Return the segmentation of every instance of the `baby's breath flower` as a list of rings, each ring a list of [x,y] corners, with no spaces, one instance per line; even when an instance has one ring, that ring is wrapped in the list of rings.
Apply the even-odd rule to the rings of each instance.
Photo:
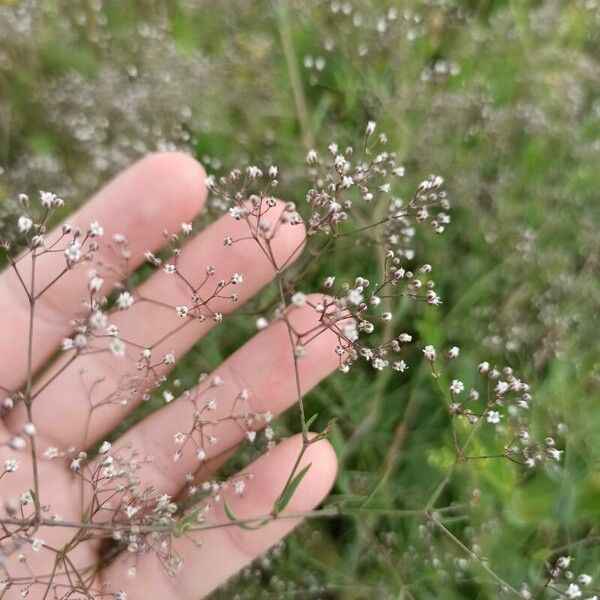
[[[17,471],[19,466],[19,461],[16,459],[6,459],[3,465],[4,471],[8,473],[12,473]]]
[[[459,355],[460,352],[458,347],[456,346],[452,346],[448,351],[448,355],[450,359],[456,359]]]
[[[561,460],[561,457],[563,453],[564,452],[552,447],[551,447],[546,450],[546,451],[549,456],[554,460],[558,462],[559,461]]]
[[[34,424],[28,421],[23,424],[22,429],[24,433],[28,436],[34,436],[36,432],[36,428]]]
[[[56,194],[50,192],[44,191],[40,191],[39,194],[41,204],[43,207],[48,209],[53,208],[58,208],[64,205],[63,200],[59,198]]]
[[[129,292],[125,291],[120,293],[116,301],[118,309],[125,310],[131,307],[134,302],[134,298]]]
[[[265,329],[268,325],[268,320],[264,317],[258,317],[255,323],[257,330],[260,330]]]
[[[303,307],[306,303],[306,297],[304,293],[300,292],[296,292],[292,297],[291,300],[292,304],[298,307]]]
[[[78,261],[81,257],[82,253],[81,245],[77,242],[71,242],[64,251],[64,254],[66,258],[68,263],[74,263]]]
[[[113,338],[109,345],[110,350],[113,355],[117,357],[122,357],[125,355],[126,347],[124,342],[118,338]]]
[[[464,385],[461,381],[454,379],[451,384],[449,389],[453,394],[457,394],[461,393],[464,389]]]
[[[23,216],[19,217],[17,224],[18,230],[21,233],[26,233],[32,228],[33,224],[33,223],[32,219],[27,216],[23,215]]]
[[[110,450],[112,446],[110,442],[106,441],[104,441],[101,445],[98,451],[99,455],[105,454]]]
[[[176,312],[179,317],[187,317],[189,313],[189,311],[188,307],[184,306],[177,306],[176,308]]]
[[[98,221],[94,221],[90,223],[88,230],[91,237],[102,237],[104,234],[104,230],[103,228]]]
[[[423,350],[426,359],[430,362],[434,362],[436,358],[436,352],[435,348],[431,345],[427,345]]]
[[[94,273],[93,272],[90,276],[88,283],[88,288],[91,293],[94,294],[98,293],[101,289],[104,282],[103,278]]]
[[[500,422],[501,416],[499,412],[498,411],[488,410],[486,413],[486,421],[489,423],[493,424],[497,424]]]

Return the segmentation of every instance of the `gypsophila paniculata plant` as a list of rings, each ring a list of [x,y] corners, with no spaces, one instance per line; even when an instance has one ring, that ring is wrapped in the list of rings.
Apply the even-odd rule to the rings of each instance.
[[[169,576],[178,577],[187,568],[182,543],[202,547],[204,536],[216,526],[259,530],[286,516],[286,509],[312,465],[301,462],[312,445],[329,436],[333,422],[315,434],[308,434],[316,418],[305,410],[306,365],[324,337],[330,341],[328,358],[349,379],[358,365],[368,366],[375,375],[388,370],[398,377],[413,365],[407,352],[420,342],[408,326],[393,329],[400,320],[390,310],[390,299],[401,298],[434,311],[443,301],[435,289],[432,266],[419,253],[417,227],[427,236],[441,234],[450,222],[450,204],[441,176],[429,176],[407,195],[403,168],[371,120],[359,145],[342,147],[335,143],[306,153],[307,188],[303,197],[283,203],[275,198],[281,174],[278,166],[245,166],[207,177],[208,211],[218,229],[221,257],[200,268],[188,256],[194,250],[196,223],[184,221],[177,230],[159,230],[161,243],[141,252],[121,232],[106,232],[100,220],[50,228],[64,201],[54,193],[42,191],[37,198],[18,197],[19,211],[11,229],[3,233],[2,249],[26,310],[20,317],[26,324],[25,365],[10,364],[25,377],[2,382],[2,414],[11,433],[2,441],[1,590],[35,598],[129,598],[126,585],[115,590],[112,580],[99,576],[96,551],[101,564],[114,564],[133,582],[141,562],[153,556]],[[455,458],[426,505],[403,512],[424,522],[423,536],[447,536],[463,554],[461,559],[492,579],[502,592],[523,598],[579,598],[591,583],[590,575],[569,571],[570,557],[549,557],[545,586],[503,580],[473,548],[466,547],[444,523],[462,507],[439,504],[458,467],[464,462],[504,459],[523,471],[561,463],[563,451],[554,434],[536,437],[529,426],[534,394],[511,368],[479,363],[468,385],[451,374],[461,357],[457,346],[441,351],[424,341],[421,352],[450,416]],[[168,375],[180,357],[207,328],[219,327],[256,286],[244,269],[252,269],[244,254],[265,262],[271,270],[270,301],[260,313],[249,315],[258,331],[283,328],[285,343],[276,349],[292,367],[289,377],[303,443],[272,505],[260,517],[238,518],[228,499],[251,492],[258,474],[247,468],[228,480],[200,470],[224,449],[223,438],[233,437],[271,452],[277,442],[271,409],[264,408],[254,390],[229,369],[199,376],[194,386],[186,390]],[[169,444],[160,461],[147,451],[144,437],[129,434],[107,441],[92,433],[99,428],[106,433],[138,403],[154,399],[175,409],[159,436]],[[331,271],[322,280],[322,290],[311,293],[304,283],[320,256],[351,239],[383,259],[379,281],[358,272],[350,279]],[[84,278],[86,290],[73,317],[56,328],[69,330],[60,343],[62,353],[41,376],[35,373],[46,342],[38,337],[38,324],[58,317],[45,300],[63,286],[74,290],[74,277]],[[60,384],[63,407],[73,407],[80,426],[72,444],[44,432],[45,398]],[[39,479],[49,475],[63,485],[77,481],[78,497],[60,499],[47,494]],[[340,502],[301,515],[316,518],[352,514],[353,507]],[[155,273],[140,284],[135,272],[141,263]],[[179,486],[165,485],[165,471],[179,479]],[[226,516],[217,526],[217,513]]]

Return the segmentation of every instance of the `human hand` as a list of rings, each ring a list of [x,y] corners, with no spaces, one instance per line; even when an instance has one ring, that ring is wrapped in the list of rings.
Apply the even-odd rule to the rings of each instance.
[[[269,423],[269,412],[277,416],[340,364],[335,352],[339,339],[314,308],[321,296],[289,308],[245,344],[199,385],[140,421],[99,454],[88,459],[78,453],[102,442],[163,378],[173,366],[166,356],[180,358],[233,308],[231,284],[242,303],[270,281],[299,254],[305,235],[303,226],[282,222],[283,203],[268,208],[268,220],[280,229],[265,248],[252,237],[248,221],[222,217],[176,250],[177,276],[159,269],[120,303],[127,310],[105,309],[100,297],[123,293],[118,280],[144,262],[144,251],[157,252],[165,243],[164,231],[177,231],[197,215],[206,199],[204,171],[192,158],[171,152],[145,158],[112,181],[68,221],[82,232],[81,257],[65,262],[65,243],[74,237],[56,228],[35,248],[36,223],[20,222],[22,236],[31,247],[0,275],[0,393],[6,396],[0,434],[1,557],[6,598],[17,597],[26,589],[28,598],[167,598],[196,599],[209,593],[287,534],[300,518],[285,518],[285,512],[300,513],[315,508],[331,487],[336,471],[336,457],[328,442],[305,432],[281,442],[246,468],[233,484],[214,487],[204,496],[202,514],[192,513],[196,526],[177,530],[179,537],[171,536],[181,512],[163,514],[164,528],[151,516],[171,499],[202,488],[242,441]],[[291,477],[311,465],[283,513],[260,528],[250,530],[231,524],[270,515]],[[104,229],[104,241],[120,233],[128,239],[101,246],[86,259],[90,223],[97,220]],[[209,264],[215,268],[210,281],[227,280],[227,293],[211,294],[209,303],[198,291]],[[291,350],[303,332],[312,332],[310,351],[298,361]],[[110,334],[89,332],[92,317],[116,327]],[[121,554],[105,564],[106,539],[116,541]],[[103,279],[102,292],[90,292],[92,267]],[[174,460],[176,432],[186,436],[186,449]],[[78,347],[72,319],[88,339]],[[224,248],[224,237],[249,238]],[[207,410],[208,399],[218,387],[218,403]],[[39,374],[61,346],[68,349]],[[234,273],[243,274],[243,284],[229,281]],[[138,546],[130,526],[139,523]],[[195,427],[200,438],[185,434]],[[197,416],[211,410],[206,422]],[[192,306],[188,313],[174,308]]]

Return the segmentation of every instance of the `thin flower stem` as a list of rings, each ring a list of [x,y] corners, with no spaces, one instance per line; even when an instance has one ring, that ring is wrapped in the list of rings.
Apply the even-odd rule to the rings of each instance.
[[[520,598],[522,597],[520,593],[490,568],[482,558],[466,546],[437,519],[432,517],[431,521],[445,536],[476,562],[477,562],[484,571],[493,579],[497,582],[505,589],[509,591],[516,597]]]

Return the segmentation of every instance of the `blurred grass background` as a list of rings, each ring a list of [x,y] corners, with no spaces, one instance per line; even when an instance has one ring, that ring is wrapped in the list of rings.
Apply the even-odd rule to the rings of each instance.
[[[545,584],[544,563],[565,552],[575,557],[574,573],[583,570],[598,578],[600,497],[600,344],[599,340],[600,290],[600,3],[596,0],[447,0],[407,1],[93,0],[0,0],[0,228],[12,222],[16,193],[49,189],[76,203],[141,154],[159,149],[182,148],[196,155],[211,173],[249,163],[278,164],[282,173],[280,196],[301,203],[307,188],[303,162],[307,148],[359,142],[367,120],[375,119],[408,173],[397,193],[407,196],[428,173],[444,175],[453,205],[453,222],[442,237],[419,232],[420,258],[431,263],[443,304],[438,311],[395,305],[396,328],[414,333],[419,342],[462,348],[453,374],[470,384],[473,365],[482,360],[512,365],[533,388],[536,401],[531,428],[539,433],[554,432],[566,458],[561,467],[526,474],[504,459],[462,464],[439,503],[466,505],[448,527],[514,587]],[[457,548],[418,519],[382,514],[382,509],[422,508],[449,466],[453,451],[447,411],[415,349],[410,369],[400,376],[358,370],[350,377],[335,375],[307,398],[309,414],[319,412],[318,425],[338,419],[331,438],[340,459],[340,473],[330,501],[366,508],[360,516],[310,523],[220,592],[216,598],[498,598],[499,588]],[[185,385],[216,364],[252,334],[253,322],[240,316],[194,351],[176,372]],[[378,276],[377,252],[349,244],[329,254],[310,276],[315,287],[325,274]],[[292,411],[277,425],[281,434],[298,429],[297,415]],[[502,450],[495,439],[479,440],[485,451]]]

